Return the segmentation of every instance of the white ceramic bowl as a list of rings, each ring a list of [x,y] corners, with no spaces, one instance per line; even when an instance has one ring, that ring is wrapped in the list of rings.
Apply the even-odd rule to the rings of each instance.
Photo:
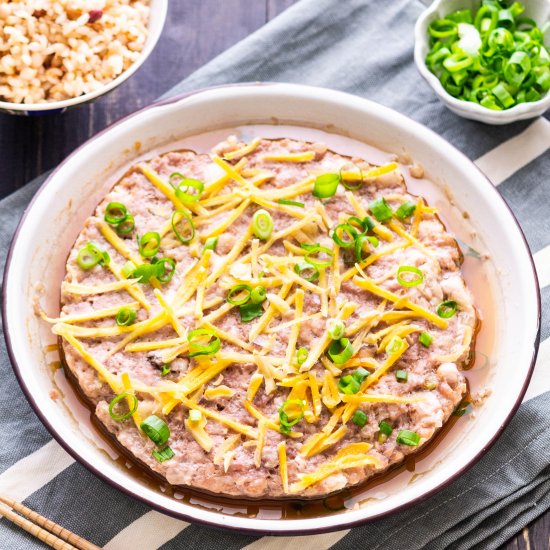
[[[77,97],[64,100],[31,104],[22,104],[0,101],[0,111],[10,114],[29,116],[37,116],[59,114],[72,107],[92,101],[113,90],[134,74],[149,56],[155,47],[161,35],[165,23],[168,7],[168,0],[150,0],[150,14],[147,39],[144,47],[137,60],[125,71],[116,78],[97,90]]]
[[[23,217],[11,247],[4,278],[3,311],[6,342],[14,370],[31,405],[58,442],[82,464],[113,486],[161,511],[180,518],[250,532],[300,534],[342,529],[395,511],[433,493],[473,464],[494,442],[519,405],[530,379],[538,344],[540,308],[538,286],[531,256],[518,224],[498,192],[472,162],[432,131],[400,114],[378,104],[336,91],[289,84],[266,84],[213,88],[159,103],[122,120],[91,139],[64,161],[42,186]],[[112,176],[131,160],[171,141],[211,130],[250,124],[272,124],[276,122],[323,130],[375,145],[384,151],[407,152],[425,167],[426,171],[441,182],[445,182],[461,212],[467,211],[499,274],[495,290],[495,318],[502,320],[496,329],[491,386],[493,393],[467,422],[457,424],[431,454],[431,467],[400,489],[359,508],[310,519],[278,519],[235,516],[172,499],[131,474],[102,451],[65,406],[73,393],[69,385],[65,389],[66,399],[52,400],[49,394],[53,383],[44,348],[54,340],[48,327],[35,314],[33,299],[39,291],[42,304],[51,315],[59,311],[59,292],[67,255],[84,222],[114,181]],[[73,399],[77,412],[83,406]]]
[[[441,101],[453,112],[465,118],[476,120],[489,124],[496,125],[508,124],[519,120],[530,119],[540,115],[550,108],[550,92],[538,101],[520,104],[506,110],[498,111],[489,109],[475,103],[457,99],[449,94],[443,87],[440,81],[426,66],[425,58],[429,50],[428,28],[431,21],[441,18],[459,9],[464,9],[468,8],[474,11],[479,8],[480,0],[435,0],[421,15],[418,19],[415,26],[415,40],[414,59],[419,72],[433,89]],[[550,2],[546,0],[522,0],[521,3],[526,7],[524,15],[535,20],[541,29],[550,19]],[[546,29],[545,38],[545,43],[550,44],[550,26]]]

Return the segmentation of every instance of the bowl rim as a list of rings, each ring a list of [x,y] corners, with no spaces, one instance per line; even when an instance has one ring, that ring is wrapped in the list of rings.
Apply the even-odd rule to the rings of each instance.
[[[133,75],[143,64],[149,57],[155,48],[161,36],[166,21],[168,9],[168,0],[151,0],[151,4],[156,3],[160,4],[154,7],[155,13],[158,18],[158,26],[152,34],[150,31],[150,19],[148,25],[148,34],[144,47],[139,56],[130,66],[118,76],[97,90],[79,96],[66,99],[49,102],[31,103],[27,104],[23,103],[16,103],[5,101],[0,101],[0,111],[10,111],[18,113],[32,112],[35,113],[62,110],[94,100],[116,88]],[[153,9],[152,4],[149,9]]]
[[[514,213],[487,176],[467,156],[429,128],[405,115],[373,101],[346,93],[312,86],[266,82],[246,82],[201,88],[157,101],[122,118],[99,132],[82,144],[54,169],[42,184],[25,210],[12,239],[7,256],[4,271],[1,311],[4,324],[4,337],[9,358],[19,384],[27,400],[42,423],[63,449],[90,472],[115,489],[155,510],[174,518],[206,526],[225,529],[230,531],[255,535],[272,535],[279,536],[327,533],[352,528],[390,516],[424,501],[457,479],[479,461],[495,443],[512,419],[521,404],[530,382],[538,355],[541,332],[541,295],[534,260],[524,233]],[[222,513],[219,521],[200,518],[167,507],[127,488],[120,482],[109,477],[104,473],[87,458],[78,453],[62,436],[46,416],[25,381],[23,372],[15,354],[12,340],[10,323],[7,313],[7,294],[6,290],[11,274],[11,261],[21,230],[32,207],[59,171],[85,148],[89,143],[131,119],[157,107],[175,104],[187,98],[212,91],[239,88],[256,88],[262,86],[267,86],[285,90],[297,89],[311,93],[320,90],[330,91],[331,95],[338,94],[343,100],[347,97],[373,104],[379,109],[396,114],[411,124],[432,136],[434,140],[443,143],[461,157],[479,173],[482,181],[486,182],[487,187],[492,189],[495,197],[510,214],[521,237],[524,248],[530,261],[531,272],[535,283],[535,293],[536,327],[530,364],[517,398],[505,418],[483,448],[457,471],[424,493],[389,510],[364,518],[345,520],[334,525],[325,526],[305,527],[290,524],[289,528],[273,529],[248,526],[236,526],[222,522]],[[286,520],[270,520],[284,524]]]
[[[454,107],[456,111],[473,115],[479,120],[501,120],[506,123],[518,120],[536,117],[550,108],[550,90],[542,98],[534,102],[518,104],[509,109],[499,111],[488,109],[476,103],[455,98],[444,89],[440,81],[428,68],[425,62],[423,50],[428,45],[427,28],[429,20],[449,0],[436,0],[422,12],[415,23],[414,32],[414,61],[421,75],[436,93],[441,100]]]

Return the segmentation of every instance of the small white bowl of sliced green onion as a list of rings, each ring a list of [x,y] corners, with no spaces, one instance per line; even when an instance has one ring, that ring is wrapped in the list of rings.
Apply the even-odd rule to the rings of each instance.
[[[492,124],[505,124],[538,116],[550,108],[550,0],[526,0],[515,2],[507,0],[436,0],[418,19],[415,29],[415,62],[421,74],[448,108],[460,116]]]

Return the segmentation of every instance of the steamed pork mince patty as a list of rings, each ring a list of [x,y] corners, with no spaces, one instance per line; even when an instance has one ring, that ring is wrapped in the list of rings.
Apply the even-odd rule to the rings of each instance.
[[[186,486],[219,494],[252,498],[317,497],[359,484],[420,450],[442,426],[467,392],[461,368],[469,363],[477,318],[472,298],[460,272],[462,257],[455,241],[423,198],[409,195],[396,163],[380,166],[332,152],[320,144],[287,139],[255,139],[245,144],[232,136],[208,154],[177,150],[137,164],[119,181],[86,222],[68,258],[60,318],[52,320],[54,333],[61,337],[67,370],[105,430],[134,458],[173,485]]]

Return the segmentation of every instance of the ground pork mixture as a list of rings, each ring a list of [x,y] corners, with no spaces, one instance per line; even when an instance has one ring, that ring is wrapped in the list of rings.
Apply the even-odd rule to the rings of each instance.
[[[140,463],[174,485],[191,487],[217,494],[250,498],[319,497],[360,483],[419,451],[448,419],[467,391],[462,369],[470,360],[477,313],[460,271],[462,257],[456,243],[427,202],[408,193],[397,164],[373,166],[366,160],[336,154],[321,144],[287,139],[255,139],[246,144],[231,136],[206,155],[185,150],[167,153],[130,168],[87,220],[69,256],[62,291],[62,316],[52,320],[54,333],[62,339],[67,371],[107,432]]]

